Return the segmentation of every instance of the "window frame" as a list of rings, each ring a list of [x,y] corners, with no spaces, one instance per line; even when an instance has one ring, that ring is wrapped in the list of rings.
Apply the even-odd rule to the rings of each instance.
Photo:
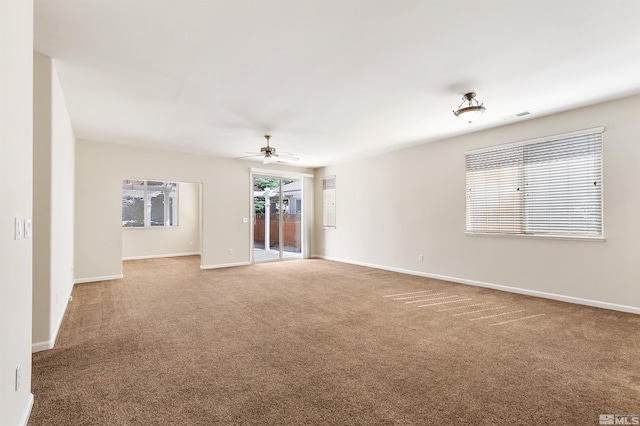
[[[605,241],[604,216],[604,126],[559,134],[512,143],[497,145],[471,150],[465,152],[465,234],[471,236],[518,237],[551,239]],[[518,185],[523,189],[519,207],[521,211],[519,218],[521,228],[520,232],[509,232],[473,230],[470,226],[470,203],[469,156],[494,151],[508,150],[512,148],[522,148],[523,152],[527,146],[531,147],[537,144],[553,142],[561,143],[562,140],[574,138],[589,137],[596,134],[596,151],[595,159],[599,162],[594,169],[600,183],[598,192],[599,198],[596,203],[599,208],[598,214],[599,224],[599,234],[589,234],[587,226],[583,234],[573,233],[554,233],[550,230],[543,233],[537,233],[528,229],[527,219],[532,213],[528,208],[532,205],[524,193],[526,189],[525,177],[527,173],[526,168],[534,164],[524,158],[513,161],[519,169],[519,180]],[[580,158],[579,156],[567,156],[567,161],[573,161]],[[497,171],[503,167],[496,167]]]
[[[180,183],[176,181],[172,181],[152,179],[138,179],[124,178],[121,183],[122,189],[122,193],[121,197],[124,201],[125,193],[125,188],[126,182],[143,182],[143,197],[143,226],[126,226],[122,217],[121,218],[121,229],[157,229],[178,228],[180,215],[179,212],[179,193]],[[166,224],[160,225],[152,225],[151,223],[152,207],[149,195],[149,182],[161,182],[165,184],[170,184],[175,185],[175,217],[174,224]]]
[[[336,199],[336,178],[335,174],[330,176],[326,176],[322,178],[322,229],[337,229]],[[328,182],[332,181],[332,188],[326,188]],[[332,201],[332,209],[327,208]],[[329,200],[329,194],[332,194],[331,200]]]

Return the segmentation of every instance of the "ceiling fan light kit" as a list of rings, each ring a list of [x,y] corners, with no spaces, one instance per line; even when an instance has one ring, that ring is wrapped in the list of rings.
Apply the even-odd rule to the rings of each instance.
[[[457,110],[453,112],[456,116],[470,123],[481,116],[485,111],[486,109],[481,102],[480,104],[475,98],[476,94],[475,92],[470,92],[463,95],[463,102],[459,105]],[[462,107],[466,102],[468,102],[468,106]]]

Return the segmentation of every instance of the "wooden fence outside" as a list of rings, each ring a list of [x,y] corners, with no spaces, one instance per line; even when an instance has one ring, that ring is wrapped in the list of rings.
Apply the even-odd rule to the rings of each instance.
[[[301,243],[300,239],[301,233],[301,214],[284,214],[283,223],[283,245],[287,247],[297,248],[301,248]],[[254,242],[264,244],[265,235],[265,213],[256,214],[256,220],[254,226]],[[280,214],[276,213],[270,213],[270,247],[276,246],[279,238],[279,224]]]

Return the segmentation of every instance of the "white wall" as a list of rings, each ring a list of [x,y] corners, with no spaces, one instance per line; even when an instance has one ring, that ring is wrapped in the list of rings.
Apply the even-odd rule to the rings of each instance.
[[[52,78],[52,62],[50,58],[39,54],[34,54],[34,75],[33,158],[33,265],[33,307],[32,338],[34,342],[41,342],[50,340],[49,326],[51,313],[50,309],[51,265],[51,154],[52,147],[51,138],[52,120],[51,122],[52,96],[51,84]]]
[[[122,228],[122,254],[123,260],[156,257],[166,257],[200,253],[200,184],[180,182],[178,198],[178,227]],[[163,180],[162,175],[154,178],[131,177],[136,179]]]
[[[467,135],[430,143],[396,152],[316,170],[316,217],[321,217],[322,176],[336,175],[337,230],[326,230],[316,225],[315,253],[323,257],[441,277],[461,282],[512,287],[517,291],[640,313],[639,271],[636,264],[640,246],[640,229],[637,225],[640,197],[637,186],[640,181],[640,122],[635,118],[640,108],[640,96],[628,98]],[[588,128],[605,125],[604,142],[604,225],[606,238],[604,242],[568,240],[535,239],[518,237],[465,236],[465,176],[464,153],[468,150]],[[424,255],[424,262],[418,262],[418,254]]]
[[[53,343],[60,327],[73,286],[74,274],[74,236],[75,220],[74,215],[75,193],[75,138],[63,93],[62,88],[58,79],[54,60],[52,70],[52,126],[51,141],[52,145],[51,168],[51,294],[50,300],[51,308],[50,335]]]
[[[34,396],[30,393],[31,381],[32,249],[32,238],[14,240],[14,221],[16,217],[22,220],[32,217],[32,153],[33,131],[32,123],[33,101],[33,2],[29,0],[2,0],[0,4],[0,193],[2,197],[0,203],[0,425],[26,425]],[[21,368],[21,384],[18,390],[15,389],[16,368],[19,364]]]
[[[310,170],[272,165],[264,166],[256,162],[235,160],[112,144],[78,140],[76,144],[76,177],[75,282],[82,282],[118,278],[122,276],[121,182],[123,178],[140,177],[150,177],[181,182],[202,183],[202,218],[201,263],[204,268],[245,264],[250,261],[251,250],[250,231],[251,222],[244,223],[242,219],[251,217],[251,193],[250,168],[258,166],[275,170],[289,170],[301,173],[311,173]]]
[[[34,57],[34,166],[33,174],[34,186],[33,208],[34,212],[33,231],[33,333],[32,338],[34,351],[49,349],[53,347],[67,304],[73,286],[74,234],[74,169],[75,139],[63,94],[59,83],[53,59],[35,52]]]

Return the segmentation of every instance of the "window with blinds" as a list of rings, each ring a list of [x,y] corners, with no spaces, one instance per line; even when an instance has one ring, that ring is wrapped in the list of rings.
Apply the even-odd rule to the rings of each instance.
[[[486,234],[581,237],[603,238],[602,215],[602,134],[605,128],[597,128],[513,144],[504,145],[466,152],[466,228],[468,233]]]
[[[336,193],[335,176],[328,177],[324,177],[322,181],[323,189],[322,193],[323,207],[323,211],[322,226],[328,228],[336,228]]]

